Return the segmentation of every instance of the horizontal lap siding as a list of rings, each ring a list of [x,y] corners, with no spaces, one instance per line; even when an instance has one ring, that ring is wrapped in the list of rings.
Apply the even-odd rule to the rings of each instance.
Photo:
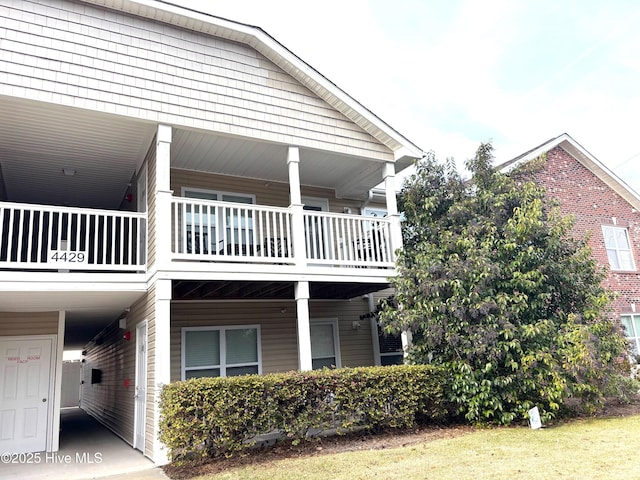
[[[195,302],[173,302],[171,310],[171,381],[181,380],[181,332],[183,327],[249,325],[261,325],[262,370],[263,374],[295,370],[298,369],[296,310],[295,301],[254,302]],[[359,321],[359,316],[367,311],[366,303],[358,298],[352,301],[311,301],[310,310],[310,318],[338,318],[342,365],[351,367],[373,365],[373,356],[371,334],[367,321],[360,321],[360,328],[354,331],[352,322]]]
[[[156,387],[155,382],[155,295],[155,287],[151,287],[145,296],[133,305],[129,314],[127,328],[131,333],[131,341],[133,348],[132,357],[133,367],[132,386],[135,379],[135,362],[137,335],[137,326],[143,321],[147,320],[147,357],[146,408],[145,431],[145,454],[153,459],[153,450],[155,438],[154,430],[155,394]],[[131,425],[134,425],[135,406],[132,401],[131,409],[132,413]]]
[[[147,208],[148,212],[147,217],[147,244],[148,248],[147,257],[147,270],[155,263],[156,249],[155,241],[156,237],[155,224],[156,226],[156,197],[155,193],[156,173],[156,139],[154,136],[154,140],[147,154],[145,161],[147,169]]]
[[[392,159],[391,152],[367,133],[295,80],[261,54],[246,45],[82,3],[57,0],[2,0],[0,6],[0,35],[0,93],[129,116],[149,121],[220,132],[380,159]]]
[[[0,312],[0,336],[42,335],[49,334],[57,334],[58,330],[59,312]]]
[[[201,302],[173,303],[171,310],[171,381],[177,381],[181,379],[181,328],[186,327],[242,325],[260,325],[261,332],[262,366],[263,373],[269,373],[296,370],[298,365],[295,308],[295,303],[291,301],[280,302]],[[287,309],[283,314],[282,308]]]
[[[310,319],[333,318],[338,318],[339,324],[339,336],[342,367],[374,366],[374,360],[370,325],[367,320],[360,320],[360,316],[368,312],[367,302],[359,296],[351,300],[310,302]],[[360,326],[353,329],[353,322],[357,322]]]
[[[171,169],[171,188],[176,196],[182,196],[182,187],[188,187],[209,190],[214,190],[252,195],[256,195],[256,204],[283,207],[289,207],[289,183],[284,183],[258,180],[232,176],[220,175],[177,169]],[[354,213],[358,213],[362,202],[357,200],[337,199],[334,190],[315,187],[301,186],[301,191],[304,196],[328,199],[330,212],[343,213],[345,207],[349,207]],[[286,169],[286,160],[283,158],[283,169]]]
[[[154,306],[154,296],[152,291],[133,305],[127,316],[126,330],[119,329],[119,322],[115,321],[106,328],[91,342],[85,348],[87,353],[83,366],[82,377],[83,381],[81,397],[81,407],[132,445],[134,432],[134,409],[136,346],[136,325],[146,319],[149,327],[153,318]],[[150,352],[147,365],[149,374],[147,382],[147,412],[153,420],[154,403],[152,374],[154,366]],[[153,449],[153,429],[147,420],[147,437],[145,454],[152,457]],[[102,370],[102,381],[98,384],[91,384],[91,368]],[[132,334],[129,341],[124,340],[124,331],[128,331]],[[129,387],[125,386],[125,380],[129,380]]]
[[[82,408],[130,444],[133,440],[133,405],[135,370],[135,342],[124,340],[123,335],[124,331],[119,328],[118,320],[108,326],[85,347],[86,355],[82,369],[81,404]],[[95,384],[91,383],[92,369],[101,370],[101,382]],[[125,379],[129,379],[131,383],[130,387],[125,386]]]

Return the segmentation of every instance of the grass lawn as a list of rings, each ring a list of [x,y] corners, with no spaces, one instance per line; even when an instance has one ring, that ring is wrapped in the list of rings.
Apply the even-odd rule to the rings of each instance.
[[[254,480],[305,479],[311,480],[364,479],[435,479],[439,480],[484,479],[632,479],[640,474],[640,415],[625,417],[588,419],[534,431],[524,427],[470,430],[454,437],[425,441],[400,448],[314,455],[298,458],[286,458],[231,468],[223,472],[197,477],[201,480],[240,479]]]

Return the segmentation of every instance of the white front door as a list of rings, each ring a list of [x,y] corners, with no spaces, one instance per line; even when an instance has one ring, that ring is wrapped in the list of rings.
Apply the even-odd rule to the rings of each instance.
[[[0,453],[23,453],[44,451],[46,447],[49,406],[53,399],[49,398],[51,374],[52,339],[37,339],[0,340]]]
[[[136,333],[136,363],[135,386],[135,430],[134,447],[143,452],[145,447],[146,404],[147,363],[147,335],[146,322],[142,322],[137,326]]]

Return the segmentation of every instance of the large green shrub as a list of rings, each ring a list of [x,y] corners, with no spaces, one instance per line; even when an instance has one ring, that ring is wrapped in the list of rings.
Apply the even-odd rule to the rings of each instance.
[[[444,390],[446,375],[443,370],[432,366],[371,367],[276,374],[260,376],[254,375],[225,378],[201,378],[166,385],[163,389],[160,402],[161,418],[159,439],[168,447],[172,460],[204,458],[208,456],[225,455],[253,446],[257,435],[274,432],[297,443],[322,430],[336,429],[337,433],[345,433],[357,428],[376,430],[384,428],[399,428],[445,418],[448,413]]]
[[[543,422],[562,414],[565,406],[577,400],[588,411],[601,403],[620,373],[620,361],[628,347],[619,318],[610,314],[609,305],[612,295],[603,287],[604,271],[596,262],[583,238],[575,238],[570,218],[563,218],[542,189],[530,180],[540,162],[506,175],[491,167],[492,146],[484,143],[466,165],[472,175],[471,183],[464,181],[453,168],[440,165],[431,154],[416,166],[416,174],[405,183],[399,199],[399,207],[403,213],[403,248],[397,263],[398,275],[391,280],[397,294],[394,301],[385,303],[378,319],[388,333],[413,332],[412,362],[443,366],[451,375],[450,398],[470,422],[507,424],[524,420],[534,405],[539,407]]]

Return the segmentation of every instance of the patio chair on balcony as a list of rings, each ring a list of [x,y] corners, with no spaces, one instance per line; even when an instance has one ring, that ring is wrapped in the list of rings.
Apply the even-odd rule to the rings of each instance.
[[[265,239],[263,247],[263,257],[271,257],[280,258],[289,256],[288,247],[288,243],[287,238],[269,238]]]

